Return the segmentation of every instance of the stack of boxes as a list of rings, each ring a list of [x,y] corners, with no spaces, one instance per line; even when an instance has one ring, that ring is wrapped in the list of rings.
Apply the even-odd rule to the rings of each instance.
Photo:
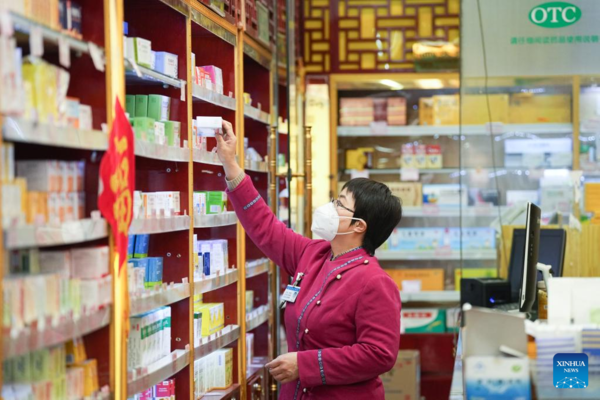
[[[99,391],[97,361],[93,359],[88,359],[81,339],[75,339],[64,345],[38,350],[24,355],[5,360],[3,364],[4,377],[2,391],[2,398],[9,400],[49,399],[61,399],[76,400],[84,398],[90,398]]]
[[[216,351],[198,360],[194,361],[194,370],[195,374],[194,378],[195,398],[199,398],[211,390],[226,389],[230,387],[233,383],[233,350],[229,348]]]
[[[195,62],[195,54],[192,53],[191,67],[192,79],[195,85],[202,87],[220,94],[224,94],[223,74],[221,69],[219,67],[212,65],[196,67]]]
[[[170,379],[157,384],[141,393],[134,396],[132,400],[175,400],[175,379]]]
[[[193,239],[194,259],[194,278],[196,282],[206,277],[215,275],[224,275],[229,268],[228,243],[226,239],[206,240],[198,240],[195,234]]]
[[[181,147],[181,122],[170,120],[171,98],[166,96],[153,94],[154,95],[126,95],[126,109],[137,140],[141,140],[160,145],[175,147]]]
[[[17,331],[35,323],[42,328],[47,320],[59,320],[63,318],[76,318],[91,313],[111,303],[111,278],[109,274],[109,249],[105,246],[43,252],[35,249],[10,252],[8,267],[11,275],[4,280],[4,303],[3,326]]]
[[[406,99],[401,97],[395,98],[342,98],[340,101],[340,125],[345,126],[369,126],[375,122],[380,122],[392,126],[399,126],[406,125]]]
[[[161,286],[163,282],[163,257],[148,257],[149,241],[149,235],[130,235],[128,243],[128,280],[130,296],[141,296],[146,290],[150,290],[157,286]]]
[[[443,166],[443,159],[441,145],[423,145],[425,144],[414,145],[409,143],[402,146],[402,153],[400,161],[400,167],[403,168],[432,169],[441,169]]]
[[[127,351],[128,370],[134,370],[140,367],[147,366],[157,361],[171,353],[171,307],[162,307],[144,314],[130,318],[131,327],[128,340]]]
[[[172,78],[178,79],[178,56],[168,52],[157,52],[152,50],[152,41],[138,37],[130,37],[124,36],[124,54],[125,58],[136,63],[138,65],[155,71]],[[124,26],[124,34],[128,35],[128,25],[125,21]]]
[[[134,191],[133,208],[133,219],[145,219],[163,217],[169,217],[181,215],[180,202],[180,191],[148,192]]]
[[[227,211],[227,194],[223,191],[195,191],[193,195],[193,205],[194,215],[214,215],[223,213]]]

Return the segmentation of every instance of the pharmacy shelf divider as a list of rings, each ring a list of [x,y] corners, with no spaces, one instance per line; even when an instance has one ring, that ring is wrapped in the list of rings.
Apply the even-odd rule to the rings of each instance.
[[[191,222],[190,216],[186,215],[182,215],[178,216],[149,218],[140,218],[132,220],[129,231],[129,235],[155,234],[187,230],[189,229]]]
[[[400,296],[403,303],[412,302],[420,302],[443,303],[458,303],[460,300],[460,291],[445,290],[443,291],[430,291],[412,292],[408,292],[400,291]]]
[[[199,346],[195,347],[194,352],[194,360],[197,360],[208,355],[233,343],[239,339],[240,335],[240,327],[237,325],[228,325],[221,330],[207,337],[203,337]]]
[[[463,250],[462,253],[458,250],[443,250],[431,251],[427,250],[413,251],[392,251],[386,250],[380,251],[376,251],[376,256],[379,260],[386,261],[417,260],[486,260],[493,261],[497,259],[497,253],[496,249],[486,249],[484,250]]]
[[[110,307],[105,307],[96,311],[78,318],[66,317],[54,322],[50,320],[46,321],[43,328],[38,324],[38,328],[26,328],[20,331],[11,332],[6,329],[3,335],[3,359],[19,356],[30,352],[64,343],[70,340],[87,334],[109,325],[111,312]]]
[[[210,292],[224,287],[232,284],[238,282],[238,270],[234,268],[229,268],[225,274],[216,275],[212,275],[203,279],[194,282],[194,293],[197,294]]]
[[[200,86],[194,84],[192,88],[193,101],[202,101],[231,110],[236,110],[236,101],[234,97],[227,96]]]
[[[271,119],[271,115],[259,109],[248,104],[244,104],[244,113],[245,117],[247,117],[263,123],[265,124],[269,124]]]
[[[8,250],[39,247],[57,246],[80,243],[106,238],[108,234],[106,221],[100,217],[96,219],[84,219],[75,221],[65,222],[57,226],[39,226],[29,225],[10,228],[5,231],[5,248]]]
[[[269,305],[263,305],[253,310],[246,315],[246,331],[248,332],[255,329],[264,323],[268,321],[269,315]]]
[[[146,84],[170,86],[177,88],[181,88],[183,84],[180,79],[174,78],[148,68],[136,64],[132,61],[128,59],[125,59],[126,77],[127,84]]]
[[[215,152],[202,149],[198,149],[194,148],[193,151],[193,161],[197,163],[213,165],[222,166],[222,164],[218,158],[216,151]]]
[[[69,127],[59,127],[51,125],[37,123],[33,121],[20,118],[7,117],[4,121],[3,127],[3,139],[10,141],[60,147],[88,150],[97,150],[101,151],[106,150],[108,135],[101,131],[95,130],[86,130]]]
[[[179,349],[174,351],[170,354],[144,368],[140,368],[139,371],[129,371],[130,374],[135,376],[128,380],[127,389],[127,397],[132,396],[145,390],[169,378],[190,364],[190,353],[188,349],[183,350]]]
[[[232,211],[228,211],[220,214],[202,215],[194,215],[194,228],[207,228],[218,227],[222,226],[235,225],[238,221],[236,214]]]
[[[572,124],[568,123],[541,123],[539,124],[500,124],[491,128],[484,125],[467,125],[459,126],[455,125],[447,126],[432,126],[418,125],[373,127],[369,126],[338,126],[337,131],[338,137],[368,137],[375,136],[402,137],[433,136],[437,135],[442,136],[462,135],[469,136],[486,136],[490,134],[493,129],[493,134],[517,133],[542,134],[570,134],[573,130]]]
[[[152,310],[175,303],[190,297],[190,285],[187,283],[169,284],[170,285],[164,284],[151,290],[148,290],[139,296],[130,298],[130,314],[131,316],[143,314]]]
[[[269,259],[265,258],[263,259],[248,261],[246,264],[246,278],[250,278],[269,272]]]
[[[135,144],[135,152],[136,156],[166,161],[181,162],[188,162],[190,157],[188,148],[163,145],[158,144],[136,139]]]

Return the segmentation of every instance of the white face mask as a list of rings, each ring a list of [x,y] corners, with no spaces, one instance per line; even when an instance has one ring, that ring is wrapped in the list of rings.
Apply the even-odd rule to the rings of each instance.
[[[363,220],[358,218],[339,216],[333,203],[330,202],[317,208],[314,213],[312,222],[311,231],[320,237],[328,241],[332,241],[337,235],[345,235],[355,233],[353,232],[338,233],[339,225],[339,220],[342,219]]]

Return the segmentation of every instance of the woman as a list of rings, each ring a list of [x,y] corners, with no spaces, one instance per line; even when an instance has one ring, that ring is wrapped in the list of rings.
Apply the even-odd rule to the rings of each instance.
[[[346,184],[338,199],[316,209],[313,219],[312,231],[326,240],[310,240],[288,229],[272,213],[236,161],[236,139],[231,124],[223,121],[223,135],[217,135],[217,152],[225,170],[229,198],[241,222],[252,241],[272,260],[298,281],[299,289],[287,287],[290,295],[286,304],[285,318],[289,353],[282,355],[266,365],[274,378],[283,384],[280,399],[287,400],[325,399],[384,400],[384,391],[379,375],[392,369],[397,357],[399,347],[401,303],[397,286],[381,268],[373,255],[375,250],[386,240],[402,218],[400,200],[393,196],[386,185],[367,179],[354,179]]]

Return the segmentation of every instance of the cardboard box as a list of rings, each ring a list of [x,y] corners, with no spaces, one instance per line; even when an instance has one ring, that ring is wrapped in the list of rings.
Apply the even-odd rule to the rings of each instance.
[[[509,114],[509,123],[520,123],[524,124],[529,123],[572,123],[571,107],[571,95],[561,94],[553,95],[524,93],[516,93],[510,95]]]
[[[432,184],[430,185],[423,185],[423,203],[441,206],[459,206],[461,205],[466,206],[468,203],[468,195],[465,187],[458,184]]]
[[[406,125],[406,99],[402,97],[398,97],[394,98],[387,98],[387,121],[388,125],[393,126],[399,126]]]
[[[460,122],[464,125],[482,125],[491,122],[501,122],[505,124],[509,122],[509,94],[479,94],[477,95],[463,95],[461,101],[462,118]],[[488,112],[488,99],[491,112],[491,120]]]
[[[425,308],[421,309],[402,309],[401,325],[405,333],[444,333],[446,328],[446,319],[445,321],[446,314],[444,309]]]
[[[419,352],[414,350],[403,350],[399,352],[398,357],[394,366],[390,371],[380,376],[384,387],[386,400],[420,400],[420,361]]]
[[[433,97],[433,125],[437,126],[452,125],[459,125],[459,95],[437,95]]]
[[[374,107],[372,98],[342,98],[340,101],[340,109],[339,113],[340,117],[340,125],[345,126],[369,126],[374,120]]]
[[[419,125],[424,125],[429,126],[434,125],[433,114],[433,97],[423,97],[419,99]]]
[[[385,270],[395,282],[400,290],[402,291],[402,282],[406,280],[415,281],[421,281],[421,291],[439,291],[444,290],[444,269],[422,269],[387,269]]]
[[[416,151],[415,146],[411,143],[402,145],[401,152],[400,168],[417,168]]]
[[[441,147],[440,145],[426,145],[426,164],[425,168],[432,169],[441,169],[443,166],[443,159]]]
[[[586,212],[593,212],[600,215],[600,183],[595,183],[589,182],[584,184],[584,206]]]
[[[386,182],[386,184],[390,189],[393,195],[399,197],[401,200],[403,207],[421,207],[423,199],[422,192],[422,184],[418,182]]]

